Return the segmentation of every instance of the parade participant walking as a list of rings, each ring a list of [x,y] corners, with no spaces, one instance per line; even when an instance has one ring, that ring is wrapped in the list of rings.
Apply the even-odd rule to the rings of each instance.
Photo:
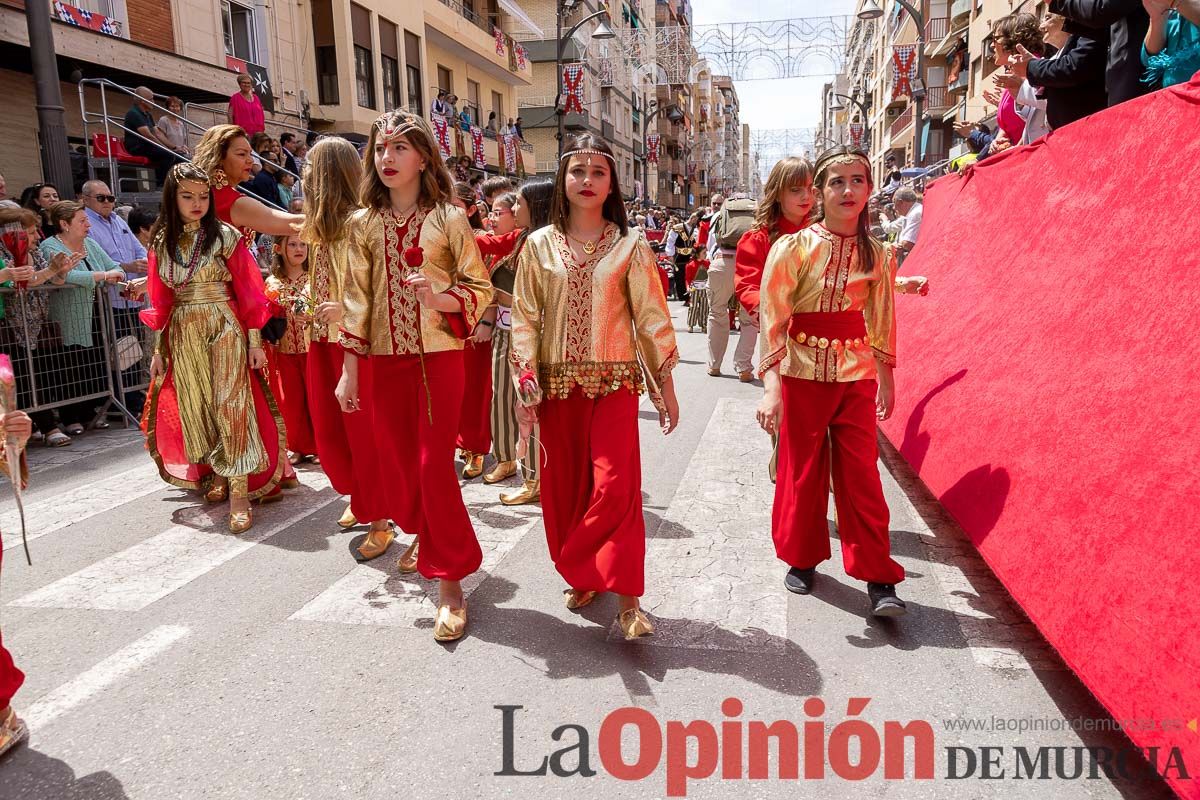
[[[309,341],[308,247],[297,234],[275,238],[271,273],[265,281],[267,295],[272,301],[272,316],[284,318],[285,326],[270,358],[279,376],[279,392],[278,401],[287,432],[288,462],[295,465],[316,455],[316,448],[307,399],[306,378]]]
[[[892,369],[896,362],[894,300],[895,251],[870,237],[867,201],[873,187],[869,160],[860,150],[838,146],[817,159],[815,182],[824,208],[821,220],[803,231],[780,237],[768,255],[760,296],[765,352],[759,368],[766,389],[757,416],[763,429],[779,437],[778,477],[771,523],[777,556],[791,566],[784,584],[795,593],[811,592],[817,564],[831,557],[826,516],[831,468],[845,570],[852,577],[867,581],[873,615],[897,617],[906,611],[893,586],[904,579],[904,570],[889,555],[888,512],[877,467],[876,421],[889,418],[895,401]],[[828,435],[832,454],[823,447]]]
[[[735,293],[735,263],[738,244],[743,235],[751,229],[756,220],[756,207],[753,200],[743,197],[728,199],[713,220],[710,231],[708,281],[709,303],[708,338],[708,374],[713,377],[720,377],[731,328],[729,308]],[[743,383],[753,381],[753,358],[758,336],[758,328],[754,319],[743,310],[740,314],[741,331],[734,355],[734,369]]]
[[[439,642],[459,639],[467,629],[467,610],[460,581],[479,567],[483,556],[466,510],[452,463],[464,387],[462,347],[491,299],[492,290],[465,214],[452,205],[453,184],[440,158],[432,129],[424,119],[403,110],[382,114],[372,127],[364,157],[363,203],[366,207],[352,217],[350,268],[343,297],[345,309],[340,341],[346,352],[336,397],[347,414],[359,413],[364,399],[359,381],[360,360],[371,361],[372,437],[377,440],[379,469],[389,482],[385,498],[386,516],[419,538],[418,569],[424,577],[441,581],[434,635]]]
[[[531,233],[550,224],[550,215],[554,192],[554,181],[547,179],[535,179],[522,184],[511,212],[519,237],[510,254],[500,259],[492,270],[491,278],[495,288],[498,308],[496,337],[493,347],[493,385],[495,393],[492,419],[494,452],[498,461],[496,468],[484,478],[485,482],[496,483],[516,473],[520,433],[516,413],[517,396],[513,379],[512,352],[512,293],[514,289],[518,261]],[[533,430],[527,444],[525,454],[521,461],[523,484],[521,488],[500,494],[501,504],[513,506],[538,502],[540,498],[540,459],[537,433]]]
[[[566,605],[573,609],[589,604],[599,591],[619,594],[619,624],[627,639],[651,634],[654,628],[638,605],[644,590],[645,527],[642,514],[640,449],[638,445],[638,395],[647,387],[658,410],[663,433],[670,433],[678,424],[679,410],[670,373],[680,359],[654,256],[642,235],[629,231],[611,148],[605,140],[587,133],[572,138],[559,162],[550,225],[530,234],[518,260],[513,310],[513,346],[523,431],[539,420],[543,444],[542,499],[547,540],[554,565],[567,582]]]
[[[370,386],[370,362],[364,358],[359,365],[360,411],[364,413],[345,414],[334,393],[341,377],[344,354],[339,342],[344,310],[342,302],[350,260],[351,239],[346,222],[357,208],[363,165],[353,144],[339,137],[327,137],[315,143],[307,156],[304,175],[308,211],[300,235],[310,246],[309,295],[313,312],[307,368],[308,399],[317,451],[322,467],[336,491],[352,499],[337,523],[344,528],[354,527],[359,519],[372,521],[366,538],[356,551],[356,561],[368,561],[383,555],[393,540],[383,502],[383,487],[371,425]],[[409,573],[416,571],[416,539],[400,561],[400,572]]]
[[[141,320],[160,333],[151,364],[151,385],[144,425],[149,450],[165,480],[173,485],[202,491],[211,503],[230,499],[229,529],[238,534],[252,527],[250,502],[274,491],[283,477],[285,438],[283,423],[259,371],[267,364],[259,330],[271,316],[260,271],[234,229],[217,220],[208,175],[194,164],[182,163],[169,170],[149,259],[147,290],[151,308],[141,310]]]
[[[491,450],[491,436],[490,417],[493,391],[491,370],[493,333],[495,329],[496,307],[490,304],[481,314],[474,330],[464,345],[463,356],[465,387],[462,397],[461,415],[456,443],[463,462],[462,477],[470,481],[483,473],[485,455]],[[480,237],[486,236],[475,192],[468,183],[458,182],[454,185],[453,204],[465,212],[478,246]]]
[[[24,682],[24,673],[16,667],[10,652],[3,645],[2,631],[0,631],[0,757],[29,736],[27,726],[16,714],[10,703]],[[23,488],[28,481],[28,472],[25,460],[25,446],[32,433],[32,420],[24,411],[14,410],[3,414],[0,423],[4,436],[12,442],[20,454],[18,464],[8,463],[5,447],[0,446],[0,472]],[[0,548],[0,568],[2,568],[3,550]]]

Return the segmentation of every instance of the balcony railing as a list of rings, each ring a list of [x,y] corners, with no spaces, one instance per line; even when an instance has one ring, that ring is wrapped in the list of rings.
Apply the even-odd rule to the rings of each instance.
[[[970,15],[972,8],[972,0],[954,0],[951,6],[950,15],[950,19],[960,22],[960,18],[966,17]]]
[[[951,104],[948,100],[946,86],[932,86],[927,88],[926,101],[926,109],[931,111],[948,108]]]
[[[949,30],[949,19],[944,17],[929,19],[925,29],[925,39],[926,43],[936,43],[945,37]]]
[[[893,138],[897,136],[913,123],[913,110],[911,105],[890,125],[890,133]]]
[[[483,31],[491,35],[496,21],[490,18],[487,14],[481,13],[466,5],[460,0],[440,0],[444,5],[450,8],[479,28]]]

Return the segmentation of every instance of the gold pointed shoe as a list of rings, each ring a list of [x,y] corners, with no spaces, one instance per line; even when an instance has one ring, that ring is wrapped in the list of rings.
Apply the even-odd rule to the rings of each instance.
[[[408,547],[397,562],[397,569],[402,574],[409,574],[417,572],[418,568],[419,539],[415,537],[412,543]]]
[[[345,529],[353,527],[358,524],[357,520],[351,509],[351,505],[347,503],[347,507],[337,522],[339,526]]]
[[[651,635],[654,631],[653,625],[640,608],[631,608],[619,613],[618,622],[627,641]]]
[[[464,601],[464,606],[460,608],[453,608],[447,605],[439,606],[434,628],[434,639],[443,642],[458,640],[465,635],[467,624],[467,609]]]
[[[501,482],[513,476],[517,473],[517,462],[513,461],[504,461],[496,464],[494,468],[483,477],[483,482],[489,485]]]
[[[390,527],[384,531],[374,530],[369,531],[367,537],[356,551],[355,560],[360,563],[370,561],[383,555],[387,551],[395,537],[395,529]]]
[[[28,729],[25,723],[16,715],[14,710],[10,706],[6,718],[0,720],[0,756],[24,740],[28,735]]]
[[[484,461],[485,455],[470,454],[462,471],[462,476],[464,479],[471,480],[478,477],[483,473]]]
[[[535,503],[540,499],[540,481],[534,481],[526,480],[523,487],[512,492],[503,492],[500,496],[501,503],[506,506],[514,506]]]
[[[574,610],[582,608],[590,604],[596,597],[598,592],[590,590],[583,590],[569,589],[564,591],[564,596],[566,608],[570,610]]]
[[[213,484],[203,495],[205,501],[211,503],[224,502],[228,497],[228,483]]]
[[[239,534],[246,532],[252,527],[253,523],[252,511],[248,509],[243,512],[231,512],[229,519],[229,528],[232,533]]]

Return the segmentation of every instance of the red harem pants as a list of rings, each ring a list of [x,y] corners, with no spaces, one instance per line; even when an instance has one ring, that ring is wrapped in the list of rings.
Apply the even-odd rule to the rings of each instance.
[[[387,519],[383,498],[384,481],[379,468],[370,402],[372,393],[371,362],[370,358],[360,358],[358,364],[359,388],[361,411],[345,415],[336,399],[335,390],[341,376],[345,351],[335,343],[313,342],[310,346],[307,361],[307,378],[308,400],[317,452],[323,469],[337,493],[351,496],[352,513],[361,521]]]
[[[24,682],[25,674],[16,667],[11,655],[3,646],[2,633],[0,631],[0,711],[10,704],[12,698]],[[2,551],[0,551],[0,568],[2,568]]]
[[[844,566],[848,575],[862,581],[893,584],[903,581],[904,569],[890,557],[889,515],[877,466],[877,423],[875,414],[876,380],[828,383],[783,376],[777,479],[772,519],[772,532],[778,558],[793,567],[810,568],[831,557],[830,538],[826,517],[831,468]],[[825,446],[827,434],[832,447]]]
[[[454,464],[455,435],[459,427],[460,403],[464,387],[463,355],[459,350],[424,354],[424,369],[430,395],[428,400],[422,374],[422,356],[371,356],[373,378],[372,417],[377,441],[380,472],[386,482],[384,501],[388,516],[402,529],[419,536],[418,570],[425,578],[459,580],[476,571],[482,562],[482,553],[466,509]],[[432,407],[432,426],[429,417],[429,403]]]
[[[606,591],[637,597],[644,593],[645,532],[641,493],[641,468],[636,394],[623,389],[591,400],[578,389],[564,399],[547,399],[542,402],[539,417],[542,452],[541,495],[547,543],[557,570],[572,589]]]
[[[492,378],[492,340],[479,343],[468,340],[465,344],[463,352],[463,363],[465,383],[461,406],[461,418],[458,426],[457,447],[467,450],[477,455],[486,454],[491,450],[491,435],[490,418],[493,393]]]
[[[285,424],[288,450],[305,455],[317,454],[316,446],[307,397],[306,353],[284,354],[276,352],[274,356],[280,384],[280,410]]]

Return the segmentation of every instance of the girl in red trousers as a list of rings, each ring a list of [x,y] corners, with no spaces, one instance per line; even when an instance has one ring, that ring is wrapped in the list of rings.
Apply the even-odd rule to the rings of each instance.
[[[469,480],[479,477],[483,471],[485,455],[491,450],[490,412],[493,393],[491,376],[492,340],[495,327],[496,308],[490,304],[482,314],[475,329],[465,344],[463,351],[465,382],[457,443],[463,461],[462,478]],[[459,182],[454,185],[453,204],[464,212],[475,237],[486,235],[474,189],[467,183]]]
[[[464,388],[463,345],[491,300],[492,290],[465,214],[452,205],[453,187],[427,121],[404,110],[382,114],[373,125],[364,157],[364,175],[360,199],[365,207],[351,216],[349,271],[343,297],[345,312],[340,339],[346,355],[336,394],[345,413],[359,414],[364,401],[371,403],[371,435],[377,446],[379,474],[387,481],[383,514],[418,537],[417,569],[424,577],[441,581],[433,636],[441,642],[462,638],[467,627],[467,610],[460,581],[479,567],[483,556],[465,507],[453,465]],[[368,360],[371,373],[370,395],[365,398],[359,383],[360,363]]]
[[[28,728],[11,707],[11,700],[24,681],[24,673],[15,666],[11,654],[4,647],[0,637],[0,757],[28,736]],[[5,449],[0,443],[0,471],[14,481],[19,481],[23,488],[26,484],[28,476],[25,460],[25,445],[32,432],[32,420],[24,411],[10,411],[0,416],[0,427],[4,436],[14,443],[19,454],[19,464],[8,463]]]
[[[543,447],[541,492],[547,541],[554,564],[567,583],[566,606],[573,609],[589,604],[600,591],[618,594],[618,621],[627,639],[651,634],[654,628],[638,605],[644,590],[645,532],[642,513],[640,449],[638,443],[638,395],[647,387],[658,410],[663,433],[672,432],[680,416],[670,373],[680,357],[652,251],[640,231],[629,229],[610,144],[598,137],[583,133],[570,141],[559,163],[550,225],[530,233],[520,252],[513,296],[513,357],[524,434],[537,419]]]
[[[891,416],[894,399],[893,368],[896,362],[894,301],[895,251],[871,237],[867,202],[873,187],[869,161],[861,151],[841,146],[823,153],[816,163],[815,182],[822,208],[818,222],[799,232],[779,237],[766,260],[760,303],[764,354],[758,369],[766,387],[757,415],[761,427],[779,437],[778,471],[771,527],[778,557],[790,566],[784,585],[801,595],[811,591],[817,564],[831,557],[826,515],[831,467],[845,570],[850,576],[867,582],[873,615],[890,617],[905,614],[905,604],[896,597],[894,585],[904,579],[904,569],[890,557],[889,515],[877,467],[876,423]],[[829,437],[832,458],[825,456],[824,443]]]
[[[362,177],[362,164],[354,145],[339,137],[328,137],[317,141],[307,155],[304,177],[306,214],[301,236],[310,246],[308,291],[313,315],[307,364],[307,389],[317,451],[322,467],[336,491],[352,498],[338,522],[344,529],[356,525],[358,520],[371,520],[369,533],[354,557],[362,563],[384,555],[394,538],[383,504],[383,488],[371,426],[369,403],[363,401],[362,413],[344,414],[334,392],[342,374],[344,354],[339,342],[344,311],[342,301],[350,260],[351,241],[346,222],[358,206],[358,192]],[[400,572],[415,572],[415,540],[400,562]],[[370,378],[368,364],[362,363],[359,375],[360,393],[369,395]]]
[[[267,295],[271,302],[272,316],[286,321],[282,335],[269,354],[269,359],[279,378],[278,399],[286,430],[289,463],[294,465],[315,456],[316,448],[307,400],[306,377],[306,362],[309,343],[308,246],[296,235],[275,238],[271,273],[266,280]]]

